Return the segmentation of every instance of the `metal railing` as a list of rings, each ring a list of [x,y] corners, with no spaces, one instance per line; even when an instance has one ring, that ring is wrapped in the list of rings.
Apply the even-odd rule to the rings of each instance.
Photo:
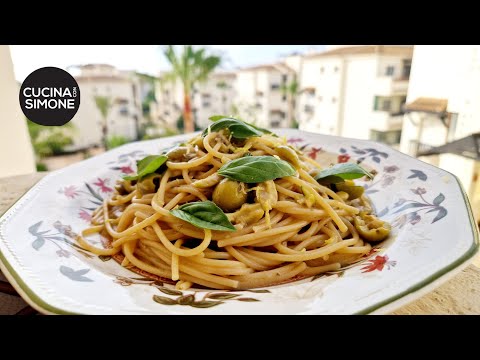
[[[409,153],[413,155],[414,156],[418,156],[419,153],[425,152],[431,150],[434,146],[419,142],[416,140],[410,140],[409,151]]]

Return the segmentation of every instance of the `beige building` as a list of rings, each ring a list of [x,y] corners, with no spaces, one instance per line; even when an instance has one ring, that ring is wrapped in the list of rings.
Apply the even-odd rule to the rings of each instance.
[[[142,81],[131,71],[121,71],[110,65],[104,64],[89,64],[76,67],[81,71],[75,78],[80,88],[81,98],[81,104],[77,113],[71,122],[75,125],[74,144],[71,149],[79,149],[101,144],[102,132],[102,116],[95,103],[95,96],[104,96],[109,97],[112,104],[107,117],[108,127],[108,137],[115,136],[122,136],[129,140],[136,140],[138,129],[143,120],[142,111]]]
[[[277,63],[244,68],[238,70],[235,85],[236,96],[234,102],[238,115],[244,119],[262,127],[288,127],[288,102],[287,95],[282,92],[282,87],[290,83],[296,76],[295,70],[285,63]]]
[[[414,50],[410,84],[407,99],[406,113],[404,119],[400,151],[416,156],[434,147],[480,132],[480,46],[417,45]],[[480,162],[472,159],[472,154],[466,153],[462,156],[451,153],[440,153],[442,154],[419,158],[453,173],[459,177],[471,200],[478,219],[480,215]],[[476,144],[477,150],[480,144]]]
[[[323,52],[305,55],[302,60],[300,78],[300,92],[297,111],[300,128],[309,131],[335,135],[380,141],[398,147],[402,126],[402,107],[406,99],[412,55],[412,47],[362,45],[364,46],[350,46],[332,47]]]
[[[15,79],[9,46],[5,45],[0,45],[0,122],[1,126],[0,137],[0,177],[11,176],[35,172],[35,159],[28,132],[25,117],[19,105],[19,92],[20,88]]]
[[[205,83],[198,84],[193,93],[193,98],[192,107],[196,123],[198,127],[203,128],[207,127],[210,122],[208,118],[213,115],[232,115],[232,107],[236,94],[235,86],[236,74],[232,72],[216,72],[211,75]]]
[[[152,122],[160,129],[165,126],[177,128],[177,121],[182,114],[184,102],[183,87],[180,81],[171,82],[167,80],[166,73],[159,73],[159,80],[155,84],[155,102],[150,104],[150,114]]]

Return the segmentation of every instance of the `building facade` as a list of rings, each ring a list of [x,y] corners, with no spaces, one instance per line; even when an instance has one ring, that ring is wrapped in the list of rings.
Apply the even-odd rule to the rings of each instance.
[[[143,120],[142,111],[142,101],[143,85],[140,78],[136,77],[134,72],[126,71],[121,71],[110,65],[102,64],[89,64],[76,67],[80,72],[75,78],[80,88],[81,98],[81,105],[72,122],[75,127],[74,136],[74,145],[70,148],[73,150],[86,148],[97,145],[101,145],[102,135],[102,125],[103,119],[95,101],[96,96],[109,97],[111,105],[107,117],[108,137],[121,136],[130,141],[137,139],[138,129]]]
[[[237,75],[235,85],[236,94],[234,102],[235,111],[240,117],[257,125],[263,127],[289,127],[288,118],[289,106],[287,94],[282,90],[295,79],[296,73],[291,67],[284,63],[278,63],[276,64],[255,66],[241,69],[237,71]]]
[[[406,99],[412,55],[412,47],[387,46],[350,46],[334,47],[320,53],[304,55],[302,63],[300,78],[300,92],[297,111],[300,129],[332,135],[369,139],[386,143],[392,146],[398,146],[402,127],[402,109]]]
[[[400,151],[416,156],[432,147],[439,146],[480,131],[480,46],[445,46],[417,45],[414,50],[412,68],[406,108],[407,112],[404,117]],[[422,160],[431,163],[453,173],[459,177],[471,200],[478,220],[480,213],[480,162],[467,157],[448,153],[419,158]]]
[[[232,72],[217,72],[212,74],[206,82],[197,85],[194,90],[192,96],[192,108],[197,127],[203,128],[207,127],[210,122],[208,118],[213,115],[231,115],[234,109],[232,107],[236,94],[235,84],[236,74]]]

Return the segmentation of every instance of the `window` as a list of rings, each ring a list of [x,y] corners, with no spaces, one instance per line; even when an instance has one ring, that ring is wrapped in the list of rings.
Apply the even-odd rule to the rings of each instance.
[[[282,76],[282,83],[286,83],[287,81],[287,76],[288,75],[284,74]]]
[[[381,110],[384,111],[390,111],[391,107],[391,100],[389,99],[384,99],[382,103],[382,105]]]
[[[454,140],[454,138],[456,130],[458,117],[458,113],[448,113],[447,118],[448,130],[447,137],[447,141],[450,142]]]
[[[335,104],[337,101],[336,97],[332,97],[331,102],[332,100],[332,104]]]
[[[202,104],[203,107],[206,108],[210,107],[210,105],[211,105],[209,101],[203,101]]]
[[[280,126],[280,121],[278,120],[272,120],[271,123],[271,127],[276,128]]]
[[[385,71],[385,75],[388,76],[393,76],[394,74],[394,70],[395,70],[394,66],[387,66]]]
[[[403,60],[402,77],[403,78],[408,79],[410,74],[411,68],[411,60],[409,59],[407,60]]]
[[[311,105],[305,105],[304,110],[305,113],[313,114],[314,110],[313,106]]]
[[[128,107],[124,105],[122,105],[119,110],[120,115],[124,116],[128,116],[129,114]]]
[[[167,110],[165,110],[164,113],[165,116],[169,116],[170,114],[171,113]]]
[[[337,66],[334,67],[334,72],[337,73],[339,71],[339,67]]]
[[[372,140],[384,143],[390,145],[400,144],[401,134],[401,130],[380,131],[374,130],[370,130],[370,140]]]
[[[386,97],[379,96],[375,96],[374,101],[374,110],[377,111],[391,111],[392,109],[392,102],[390,98]]]
[[[256,103],[255,106],[256,109],[262,109],[262,104],[260,103]]]
[[[277,90],[281,87],[280,86],[279,84],[271,84],[271,90]]]
[[[282,96],[282,102],[285,102],[287,99],[287,97],[284,93]]]
[[[323,65],[320,69],[320,73],[323,74],[324,73],[324,69]]]

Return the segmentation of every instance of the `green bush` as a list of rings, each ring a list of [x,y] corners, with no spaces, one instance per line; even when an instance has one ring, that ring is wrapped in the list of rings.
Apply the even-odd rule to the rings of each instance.
[[[108,150],[118,147],[125,144],[129,142],[124,136],[120,136],[114,135],[107,139],[106,144]]]
[[[60,127],[51,127],[39,125],[27,119],[27,124],[32,144],[34,151],[38,158],[42,158],[63,153],[66,146],[73,144],[73,139],[69,133],[73,128],[73,124],[68,123]]]
[[[37,163],[36,164],[36,168],[37,172],[41,172],[48,171],[48,168],[46,164],[39,162]]]

